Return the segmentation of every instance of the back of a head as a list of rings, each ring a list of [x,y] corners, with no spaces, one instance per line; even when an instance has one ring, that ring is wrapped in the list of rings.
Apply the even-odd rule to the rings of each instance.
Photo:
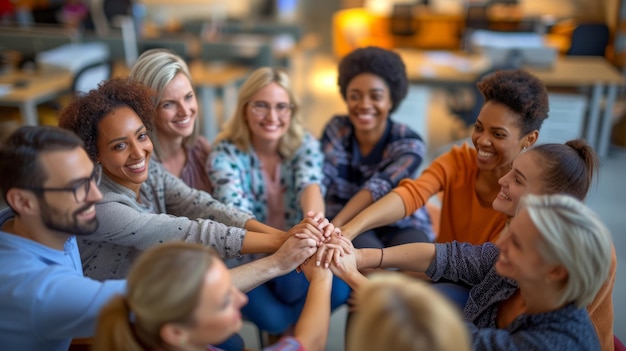
[[[96,339],[92,351],[124,351],[148,349],[173,350],[161,338],[161,326],[170,323],[193,323],[194,313],[199,300],[206,274],[210,270],[218,256],[212,249],[201,245],[182,242],[170,242],[150,248],[142,254],[134,264],[128,276],[127,293],[125,297],[119,296],[111,301],[102,311],[98,324]]]
[[[541,176],[543,184],[543,189],[545,194],[557,194],[559,193],[571,195],[582,201],[586,196],[598,167],[599,160],[593,148],[582,139],[578,139],[569,141],[564,144],[555,143],[541,144],[527,151],[536,153],[541,159],[537,166],[541,168]]]
[[[5,199],[7,191],[12,188],[33,188],[41,186],[48,176],[39,161],[40,154],[47,152],[73,150],[78,147],[83,147],[83,141],[71,132],[60,128],[48,126],[23,126],[12,133],[0,150],[0,189]]]
[[[357,294],[356,302],[357,310],[349,326],[347,343],[348,351],[391,350],[416,351],[470,351],[470,341],[467,330],[459,311],[444,298],[424,282],[411,279],[398,273],[379,273],[372,276],[368,283],[360,288]]]
[[[492,102],[501,104],[518,114],[522,118],[517,122],[523,136],[535,130],[540,130],[542,123],[548,116],[549,109],[548,94],[546,87],[539,79],[526,71],[518,69],[512,70],[498,70],[486,76],[476,84],[486,102]]]
[[[568,195],[556,194],[552,195],[527,195],[522,198],[518,211],[526,210],[535,226],[541,235],[541,244],[536,246],[546,263],[562,265],[569,273],[562,289],[562,296],[561,303],[575,303],[577,307],[582,308],[592,302],[596,294],[607,278],[611,264],[612,250],[611,236],[608,230],[593,211],[578,200]]]

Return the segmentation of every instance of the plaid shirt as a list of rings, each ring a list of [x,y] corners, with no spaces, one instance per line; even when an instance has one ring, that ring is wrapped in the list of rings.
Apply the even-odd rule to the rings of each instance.
[[[374,201],[384,196],[397,186],[402,179],[414,176],[423,159],[426,150],[426,146],[420,136],[406,125],[388,120],[385,132],[370,154],[366,156],[361,155],[357,140],[354,135],[353,127],[347,116],[336,116],[325,126],[321,142],[325,158],[323,169],[324,175],[324,184],[327,190],[326,197],[326,213],[328,218],[334,218],[352,197],[362,189],[367,189],[371,194]],[[434,239],[430,218],[424,208],[420,208],[411,215],[392,225],[401,228],[411,227],[418,228],[428,234],[430,239]]]

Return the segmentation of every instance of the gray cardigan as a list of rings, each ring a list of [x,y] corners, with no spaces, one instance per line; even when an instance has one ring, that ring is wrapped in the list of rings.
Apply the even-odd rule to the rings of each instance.
[[[125,278],[132,263],[141,252],[152,246],[169,241],[183,241],[202,244],[215,248],[221,257],[239,256],[246,231],[241,229],[252,216],[233,207],[220,203],[209,194],[189,187],[182,181],[165,170],[161,164],[150,161],[148,178],[142,185],[140,191],[140,203],[136,199],[135,193],[104,175],[99,188],[103,194],[103,200],[96,205],[97,216],[99,223],[98,229],[94,234],[78,238],[79,246],[85,275],[97,280]]]

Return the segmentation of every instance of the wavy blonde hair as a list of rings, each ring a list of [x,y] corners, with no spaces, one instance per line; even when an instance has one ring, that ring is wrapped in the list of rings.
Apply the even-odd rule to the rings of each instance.
[[[233,143],[241,150],[245,152],[249,152],[251,145],[251,133],[245,117],[247,104],[251,102],[251,98],[260,90],[271,83],[276,83],[286,91],[293,106],[291,113],[291,121],[287,131],[280,141],[279,146],[279,154],[286,159],[290,159],[302,143],[305,132],[300,114],[300,105],[299,101],[291,89],[289,76],[283,71],[269,67],[263,67],[254,71],[246,80],[240,88],[235,112],[225,125],[223,131],[219,133],[215,140],[215,144],[223,140],[227,140]]]
[[[193,87],[193,83],[189,69],[187,65],[183,59],[174,53],[166,49],[152,49],[144,52],[137,60],[133,66],[129,74],[129,79],[142,84],[148,87],[156,93],[152,98],[153,103],[156,111],[161,100],[165,89],[170,82],[180,73],[184,74]],[[156,128],[148,132],[154,146],[154,154],[159,158],[162,152],[158,139]],[[192,145],[199,134],[199,118],[196,118],[192,134],[183,140],[184,145]]]
[[[212,269],[218,256],[213,249],[201,245],[182,242],[170,242],[149,249],[139,257],[128,276],[126,296],[115,296],[103,309],[99,317],[95,341],[92,347],[92,351],[115,351],[174,350],[176,349],[162,340],[160,332],[164,325],[172,323],[190,324],[194,322],[193,318],[195,309],[198,304],[207,272]]]
[[[468,332],[459,311],[425,282],[413,279],[399,273],[386,272],[373,274],[370,280],[356,292],[356,305],[358,309],[348,329],[347,351],[389,350],[418,351],[470,351],[470,341]]]

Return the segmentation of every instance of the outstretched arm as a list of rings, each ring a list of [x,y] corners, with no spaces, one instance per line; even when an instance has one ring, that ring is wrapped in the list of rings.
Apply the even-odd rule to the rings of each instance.
[[[328,269],[315,266],[314,260],[310,260],[301,266],[302,270],[305,274],[310,283],[305,303],[299,319],[296,324],[294,334],[295,338],[299,340],[305,350],[312,351],[319,351],[324,350],[326,345],[330,321],[330,295],[332,287],[332,272]]]
[[[342,234],[352,240],[361,233],[367,230],[390,224],[396,222],[405,217],[405,210],[404,203],[401,197],[393,191],[386,195],[363,210],[345,225],[341,227]]]
[[[316,252],[317,246],[317,242],[316,238],[303,234],[295,234],[287,239],[274,254],[231,269],[231,275],[233,280],[233,284],[241,291],[246,292],[269,280],[287,273],[297,268],[306,259]]]
[[[389,247],[382,249],[358,249],[356,256],[358,260],[357,265],[358,269],[369,268],[397,268],[408,271],[421,272],[425,272],[435,258],[435,244],[429,243],[412,243]]]

